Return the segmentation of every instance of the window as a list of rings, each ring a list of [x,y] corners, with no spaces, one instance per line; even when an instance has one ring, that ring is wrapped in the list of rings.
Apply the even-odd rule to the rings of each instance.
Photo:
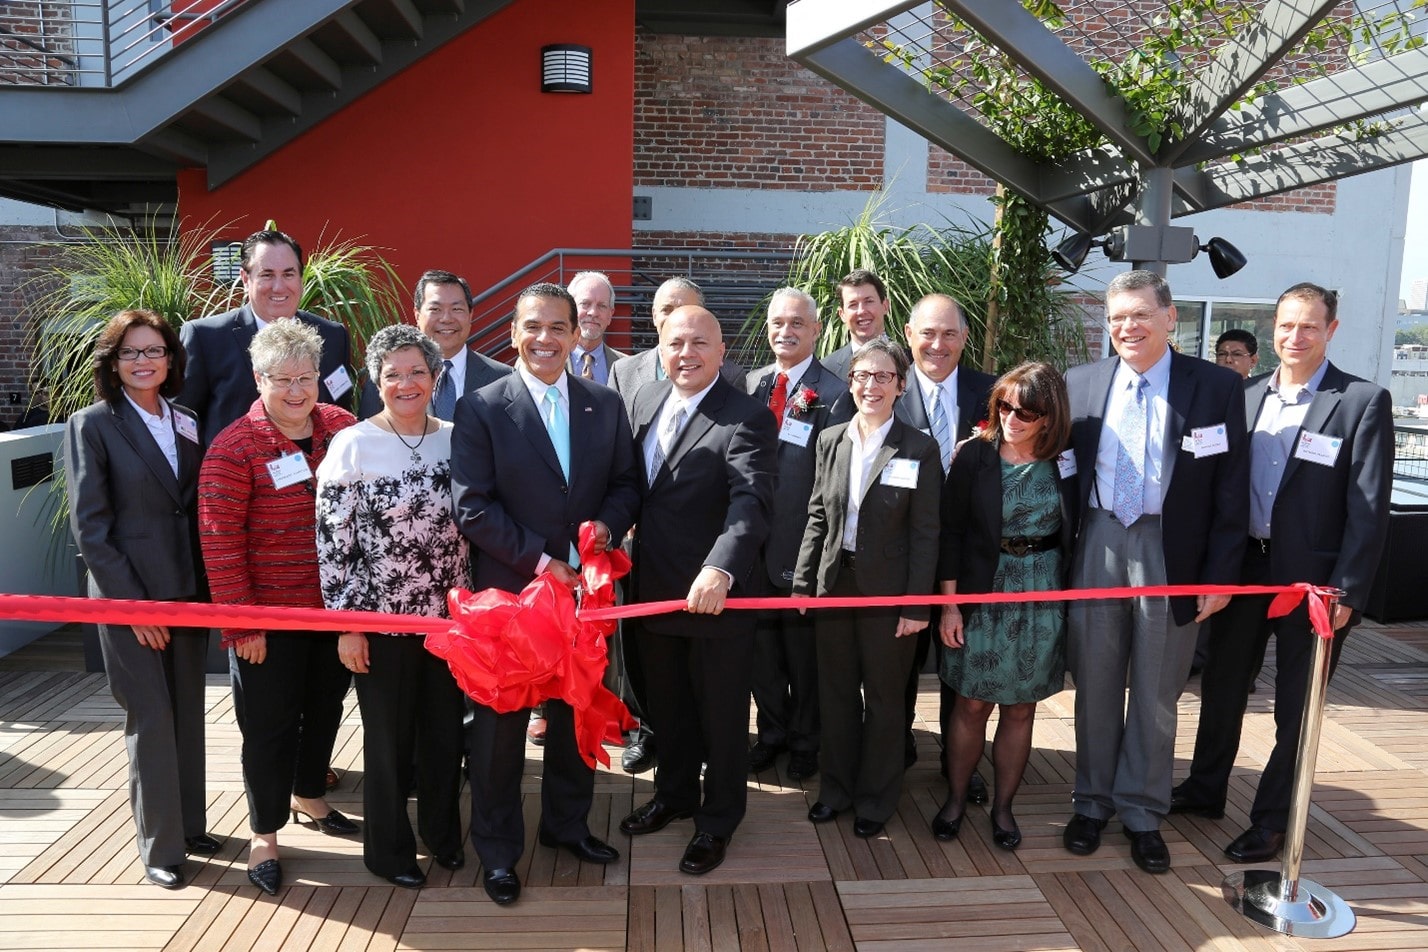
[[[1244,329],[1253,334],[1257,340],[1259,361],[1251,374],[1256,375],[1274,370],[1279,364],[1273,349],[1273,329],[1275,303],[1271,301],[1239,301],[1175,300],[1178,316],[1172,342],[1181,353],[1214,361],[1214,344],[1219,335],[1230,329]]]

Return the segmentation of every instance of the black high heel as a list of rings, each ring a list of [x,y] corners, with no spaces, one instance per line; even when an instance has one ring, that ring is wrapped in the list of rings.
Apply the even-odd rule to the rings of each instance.
[[[956,838],[965,817],[965,800],[960,806],[961,808],[955,818],[947,816],[948,812],[954,805],[950,796],[931,823],[931,829],[935,838],[942,841],[949,841]]]
[[[1010,829],[1003,829],[997,822],[993,812],[992,821],[993,841],[996,846],[1008,851],[1015,851],[1022,841],[1022,834],[1013,816]]]
[[[300,816],[313,823],[320,832],[330,836],[349,836],[358,834],[360,830],[359,826],[344,815],[335,809],[331,809],[328,814],[322,817],[315,817],[292,804],[290,807],[293,823],[301,823]]]
[[[282,871],[279,861],[271,858],[247,870],[247,874],[251,883],[259,888],[268,895],[276,895],[282,884]]]

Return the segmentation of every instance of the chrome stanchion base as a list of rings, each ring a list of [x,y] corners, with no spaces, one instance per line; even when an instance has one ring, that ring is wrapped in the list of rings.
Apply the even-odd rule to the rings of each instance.
[[[1282,934],[1310,938],[1336,938],[1347,934],[1355,928],[1356,917],[1348,905],[1327,888],[1302,877],[1298,881],[1297,900],[1292,902],[1281,898],[1281,872],[1267,870],[1246,870],[1229,874],[1222,883],[1222,891],[1226,900],[1247,918]]]

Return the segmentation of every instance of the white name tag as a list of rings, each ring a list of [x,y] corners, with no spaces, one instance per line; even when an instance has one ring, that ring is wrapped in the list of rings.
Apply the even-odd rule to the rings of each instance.
[[[916,489],[920,465],[920,461],[908,459],[892,459],[886,466],[881,474],[880,483],[899,488]]]
[[[199,439],[197,424],[193,418],[181,413],[175,412],[173,416],[175,432],[180,436],[194,443],[198,443]]]
[[[1323,434],[1302,431],[1294,452],[1296,458],[1332,467],[1336,463],[1343,441],[1341,437],[1330,437]]]
[[[791,417],[785,417],[778,436],[779,441],[787,442],[800,447],[806,447],[809,441],[813,427],[811,423],[797,420]]]
[[[1060,478],[1067,479],[1077,475],[1077,467],[1074,455],[1070,450],[1059,453],[1056,457],[1056,462],[1058,469]]]
[[[312,478],[312,473],[305,456],[300,452],[282,456],[267,463],[267,469],[276,489],[282,489],[295,484],[300,483]]]
[[[352,389],[353,385],[345,367],[340,366],[331,374],[324,378],[324,383],[334,400],[340,399],[345,394]]]
[[[1192,429],[1188,444],[1185,448],[1191,451],[1196,459],[1220,454],[1228,452],[1228,438],[1225,424],[1201,427]]]

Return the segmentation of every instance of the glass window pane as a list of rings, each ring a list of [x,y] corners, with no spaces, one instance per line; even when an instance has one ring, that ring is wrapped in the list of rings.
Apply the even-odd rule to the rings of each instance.
[[[1202,347],[1202,333],[1206,309],[1205,302],[1174,301],[1177,312],[1177,319],[1171,339],[1172,344],[1179,353],[1189,356],[1203,357],[1206,352]],[[1220,305],[1216,303],[1216,314]]]
[[[1270,372],[1278,366],[1278,359],[1273,350],[1273,328],[1275,305],[1270,303],[1215,302],[1207,338],[1211,346],[1221,333],[1232,328],[1244,329],[1253,334],[1258,342],[1258,363],[1250,372],[1252,376]]]

